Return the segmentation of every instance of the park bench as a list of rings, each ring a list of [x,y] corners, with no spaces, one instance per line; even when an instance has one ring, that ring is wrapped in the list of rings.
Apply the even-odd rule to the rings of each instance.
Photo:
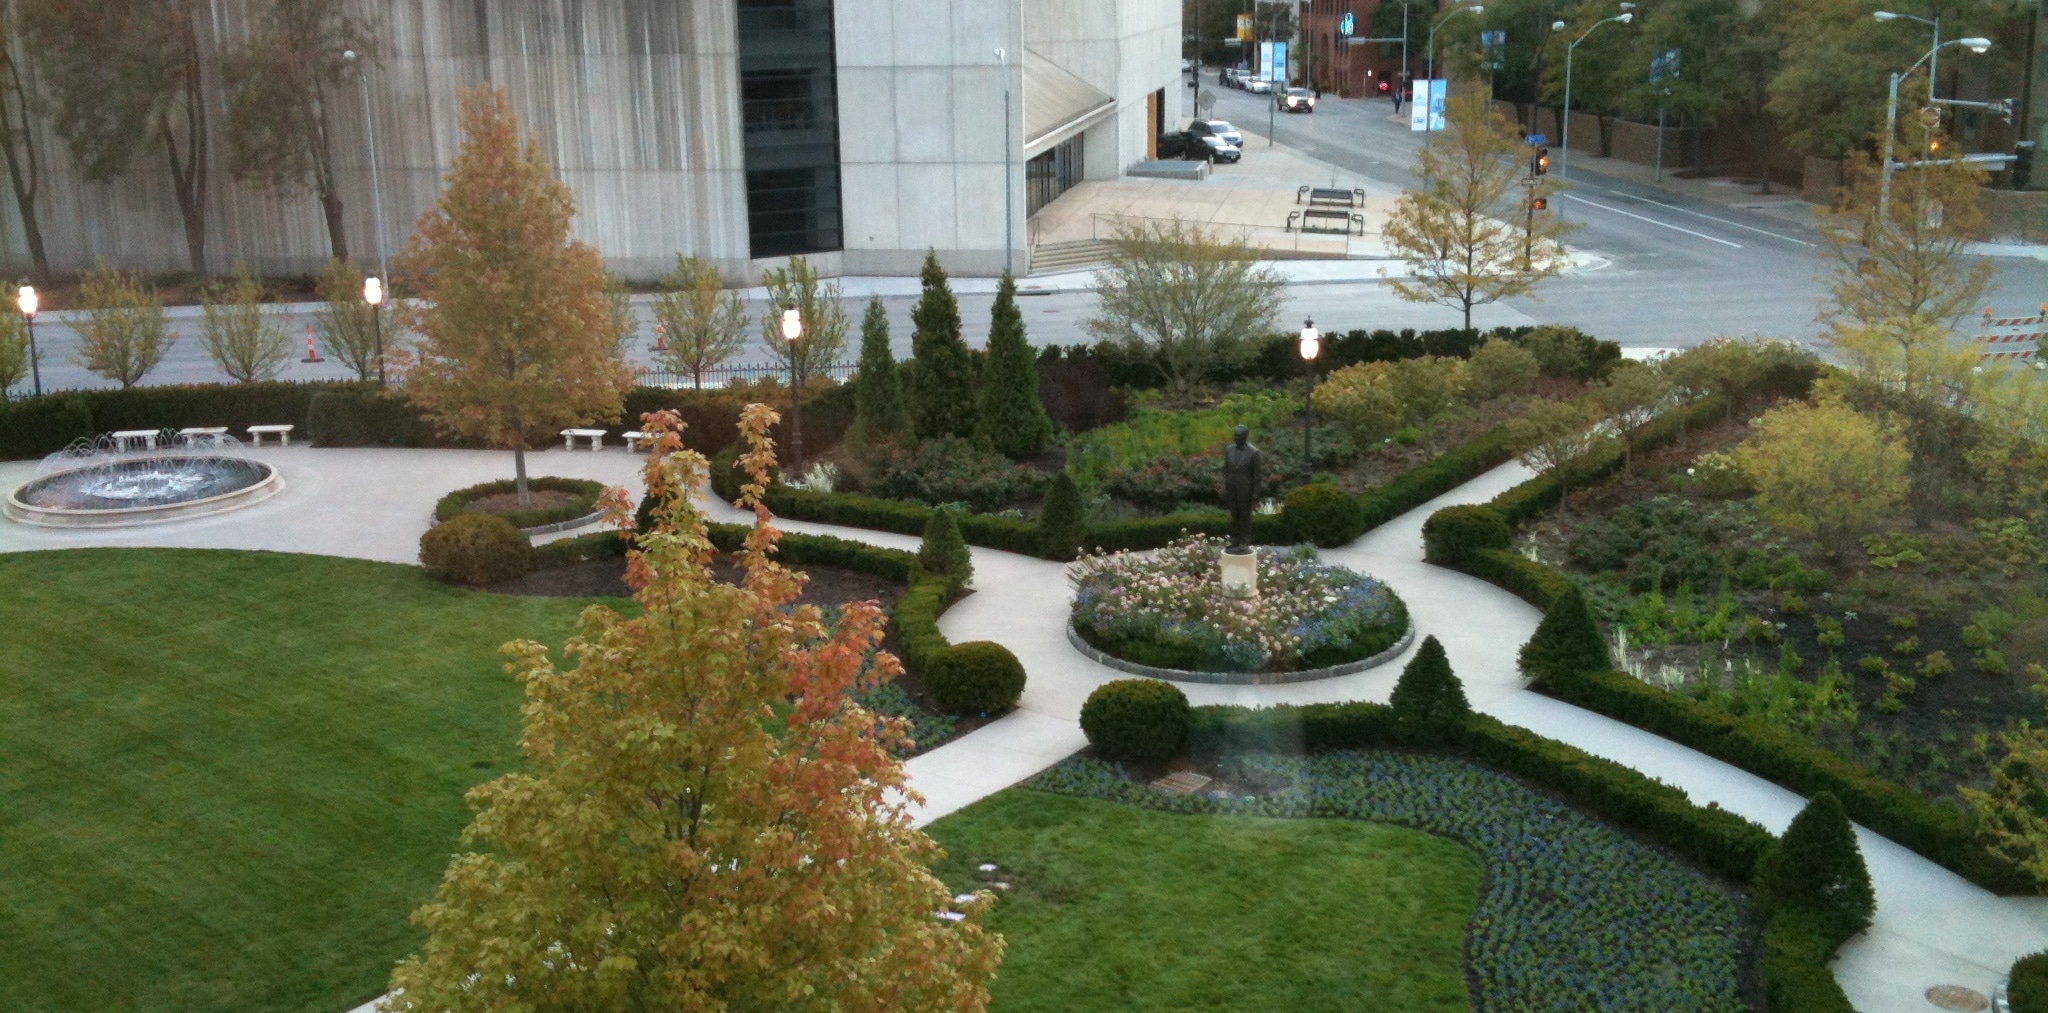
[[[588,439],[592,452],[601,449],[603,439],[607,434],[605,429],[571,428],[559,431],[565,441],[565,449],[573,450],[577,439]]]
[[[214,442],[216,438],[227,435],[229,428],[221,425],[221,427],[189,427],[178,430],[177,437],[181,444],[189,446],[195,443],[209,443]]]
[[[651,434],[641,431],[636,430],[624,432],[620,435],[626,442],[628,449],[651,449],[651,445],[643,446],[641,441],[649,438]]]
[[[131,443],[141,443],[145,449],[152,450],[156,449],[161,430],[126,430],[111,432],[109,437],[115,441],[117,449],[124,451],[130,449]]]
[[[1289,212],[1286,229],[1290,231],[1311,232],[1350,235],[1354,227],[1361,236],[1365,234],[1363,216],[1335,208],[1311,207],[1301,211]]]
[[[255,446],[262,446],[264,437],[273,434],[278,437],[280,446],[289,446],[290,435],[296,426],[290,424],[250,425],[246,430]]]
[[[1313,206],[1350,207],[1364,207],[1365,197],[1362,189],[1355,188],[1350,190],[1303,186],[1297,190],[1297,204],[1306,203]]]

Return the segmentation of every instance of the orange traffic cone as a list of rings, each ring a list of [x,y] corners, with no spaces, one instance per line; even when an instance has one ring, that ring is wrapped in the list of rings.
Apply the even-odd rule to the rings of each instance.
[[[658,322],[655,329],[656,335],[656,342],[652,348],[656,351],[665,351],[667,348],[665,334],[665,328],[663,324]]]
[[[319,356],[315,344],[312,327],[308,325],[306,329],[306,341],[307,355],[301,361],[305,363],[316,363],[325,361]]]

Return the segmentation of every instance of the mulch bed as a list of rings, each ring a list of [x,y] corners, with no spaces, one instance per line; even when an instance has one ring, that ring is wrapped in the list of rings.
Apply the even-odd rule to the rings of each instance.
[[[568,506],[579,502],[579,496],[569,492],[534,489],[529,491],[529,501],[525,504],[520,503],[516,491],[484,496],[471,500],[465,507],[466,511],[490,514],[503,514],[545,510]]]

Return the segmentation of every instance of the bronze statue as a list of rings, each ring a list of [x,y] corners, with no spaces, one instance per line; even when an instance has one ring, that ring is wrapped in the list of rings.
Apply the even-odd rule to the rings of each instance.
[[[1235,552],[1248,551],[1251,543],[1252,514],[1261,480],[1261,451],[1248,443],[1248,427],[1240,425],[1235,428],[1233,442],[1224,449],[1223,478],[1224,499],[1231,515],[1231,531],[1228,549]]]

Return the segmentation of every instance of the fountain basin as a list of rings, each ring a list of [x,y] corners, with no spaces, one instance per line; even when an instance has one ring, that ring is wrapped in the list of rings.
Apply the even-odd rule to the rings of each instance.
[[[124,458],[40,476],[14,489],[0,505],[0,513],[19,523],[50,527],[97,528],[150,524],[216,514],[252,505],[283,491],[284,483],[274,466],[243,457],[195,454]]]

